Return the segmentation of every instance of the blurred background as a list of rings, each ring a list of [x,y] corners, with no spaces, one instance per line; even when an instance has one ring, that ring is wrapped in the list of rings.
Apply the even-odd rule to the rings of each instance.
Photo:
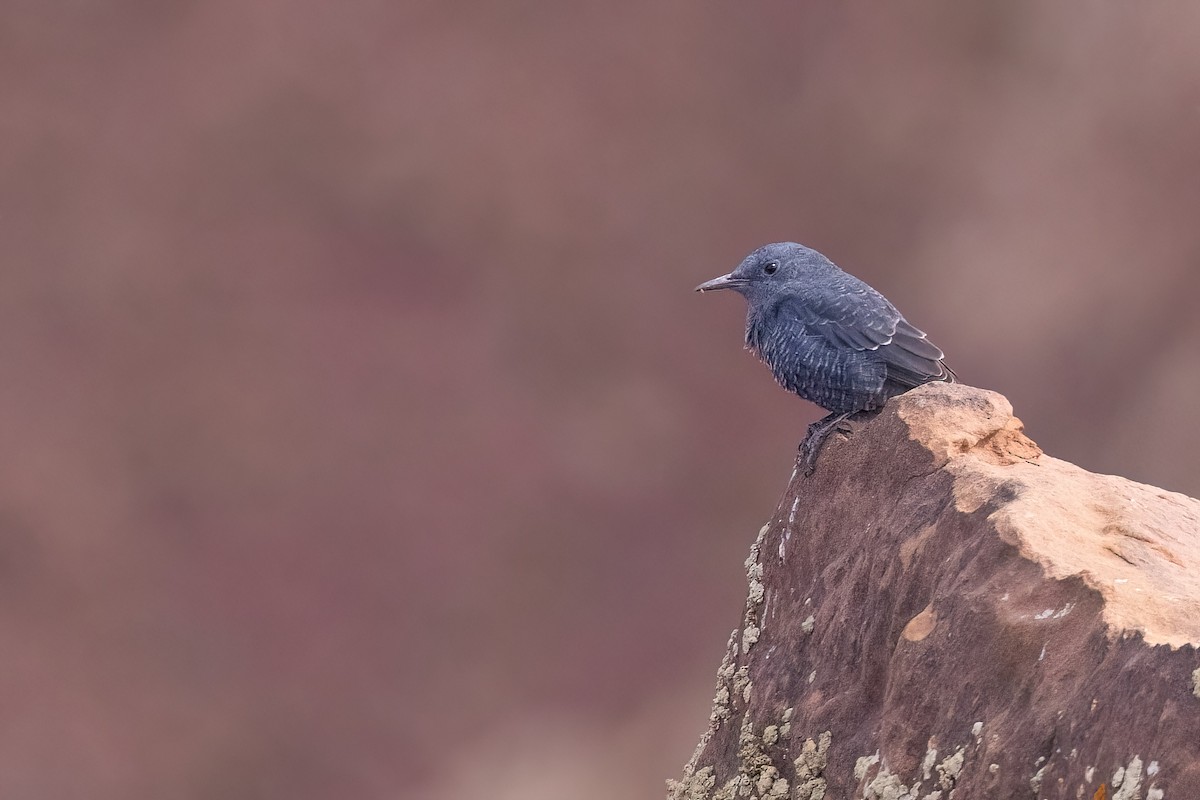
[[[715,671],[745,595],[742,558],[787,483],[797,442],[819,410],[781,391],[741,345],[744,306],[737,296],[691,293],[768,240],[802,240],[878,287],[939,344],[965,382],[1002,391],[1046,451],[1088,467],[1200,495],[1196,406],[1200,391],[1200,5],[1188,2],[762,3],[490,3],[275,0],[7,2],[0,12],[0,433],[0,794],[6,798],[659,798],[706,726]]]

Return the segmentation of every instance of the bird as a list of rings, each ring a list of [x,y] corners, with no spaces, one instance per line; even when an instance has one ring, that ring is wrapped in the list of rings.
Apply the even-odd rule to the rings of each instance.
[[[851,433],[845,421],[856,414],[878,410],[890,398],[928,382],[957,382],[957,375],[944,363],[944,353],[874,288],[842,270],[820,252],[792,241],[767,244],[751,252],[734,271],[696,286],[698,293],[732,288],[747,300],[745,344],[771,371],[777,382],[785,389],[824,409],[828,415],[810,425],[799,450],[807,475],[813,474],[821,447],[832,432]]]

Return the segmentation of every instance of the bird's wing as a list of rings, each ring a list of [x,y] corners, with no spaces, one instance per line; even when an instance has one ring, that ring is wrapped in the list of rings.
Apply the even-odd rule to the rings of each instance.
[[[891,342],[879,350],[888,366],[889,378],[905,386],[915,386],[934,380],[956,381],[956,375],[943,363],[944,355],[939,348],[927,339],[926,334],[900,317],[896,331]]]
[[[927,339],[926,334],[908,322],[888,300],[865,284],[856,281],[855,285],[816,298],[790,299],[784,302],[780,312],[796,318],[811,332],[820,334],[839,347],[857,351],[874,351],[887,366],[889,380],[912,387],[934,380],[953,380],[953,374],[942,362],[944,356],[941,350]]]

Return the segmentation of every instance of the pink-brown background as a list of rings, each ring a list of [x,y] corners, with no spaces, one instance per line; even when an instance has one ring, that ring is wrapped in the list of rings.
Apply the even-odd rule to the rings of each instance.
[[[1200,494],[1196,409],[1200,388],[1200,5],[1188,2],[740,3],[254,1],[13,3],[0,9],[0,442],[0,796],[8,798],[654,798],[686,759],[706,722],[713,675],[744,594],[741,558],[787,481],[797,440],[818,410],[782,392],[741,348],[742,301],[690,292],[765,241],[801,239],[875,285],[941,345],[964,381],[1004,392],[1046,451],[1093,468]]]

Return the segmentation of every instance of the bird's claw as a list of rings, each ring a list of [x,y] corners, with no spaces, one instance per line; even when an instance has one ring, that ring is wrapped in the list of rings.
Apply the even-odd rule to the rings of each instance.
[[[817,460],[821,449],[828,437],[834,432],[841,433],[847,436],[852,433],[852,427],[847,420],[851,414],[843,414],[824,418],[809,425],[807,433],[799,448],[800,461],[804,468],[803,473],[805,477],[809,477],[815,472]]]

